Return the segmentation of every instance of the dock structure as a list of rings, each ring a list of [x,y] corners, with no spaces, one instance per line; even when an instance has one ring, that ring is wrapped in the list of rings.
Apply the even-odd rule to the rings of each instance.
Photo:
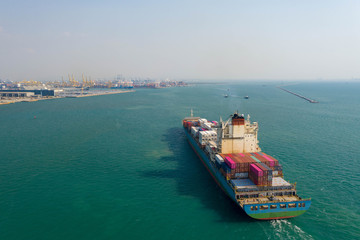
[[[307,101],[311,103],[318,103],[318,101],[311,99],[296,93],[288,90],[281,87],[277,87],[280,89],[284,91],[294,95]]]
[[[26,92],[22,91],[17,92],[13,91],[0,91],[0,105],[8,104],[12,103],[21,102],[32,102],[42,100],[56,99],[63,98],[74,98],[87,97],[105,95],[116,94],[132,92],[136,92],[133,90],[123,90],[119,91],[100,91],[96,92],[92,91],[84,93],[82,92],[84,91],[78,92],[74,92],[58,94],[55,96],[42,96],[34,94],[33,91]],[[54,92],[54,90],[51,91]]]

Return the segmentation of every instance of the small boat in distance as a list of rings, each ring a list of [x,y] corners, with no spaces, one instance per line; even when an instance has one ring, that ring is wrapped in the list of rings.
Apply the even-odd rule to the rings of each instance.
[[[227,93],[224,94],[224,98],[228,98],[230,95],[229,89],[228,88]]]
[[[244,99],[249,99],[249,96],[245,96]]]

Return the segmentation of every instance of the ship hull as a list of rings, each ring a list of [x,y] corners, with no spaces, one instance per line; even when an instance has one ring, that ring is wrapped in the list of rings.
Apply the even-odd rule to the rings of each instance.
[[[194,139],[185,128],[184,128],[187,139],[190,145],[201,161],[216,182],[224,192],[227,195],[249,216],[255,219],[260,220],[282,219],[286,218],[290,218],[298,216],[306,212],[309,208],[311,204],[311,200],[301,201],[297,201],[264,204],[269,207],[267,210],[261,210],[260,207],[265,205],[263,204],[248,204],[241,206],[237,200],[236,195],[234,191],[227,182],[227,181],[220,172],[211,162],[209,158]],[[285,209],[280,208],[280,204],[286,204],[288,207],[288,204],[295,204],[295,207],[291,208],[286,207]],[[270,205],[277,205],[276,209],[271,209]],[[259,210],[253,210],[254,208]],[[305,206],[301,205],[304,204]]]
[[[196,142],[191,136],[185,129],[185,133],[187,137],[189,143],[192,148],[206,168],[216,182],[224,192],[227,195],[234,201],[237,203],[234,193],[230,187],[226,182],[225,177],[224,179],[219,171],[218,171],[211,165],[210,160]]]

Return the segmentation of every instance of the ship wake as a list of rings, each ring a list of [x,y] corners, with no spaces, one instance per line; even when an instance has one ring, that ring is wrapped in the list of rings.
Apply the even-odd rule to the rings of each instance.
[[[311,235],[303,231],[301,228],[287,220],[282,219],[284,220],[274,220],[270,221],[270,226],[271,224],[272,230],[270,236],[268,236],[268,239],[282,239],[286,240],[291,239],[314,239]]]

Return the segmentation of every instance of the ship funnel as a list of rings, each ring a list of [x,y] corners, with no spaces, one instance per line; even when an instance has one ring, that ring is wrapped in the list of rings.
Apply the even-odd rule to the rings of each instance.
[[[232,125],[244,125],[244,120],[245,120],[243,115],[238,115],[238,113],[234,113],[234,115],[232,117]]]

